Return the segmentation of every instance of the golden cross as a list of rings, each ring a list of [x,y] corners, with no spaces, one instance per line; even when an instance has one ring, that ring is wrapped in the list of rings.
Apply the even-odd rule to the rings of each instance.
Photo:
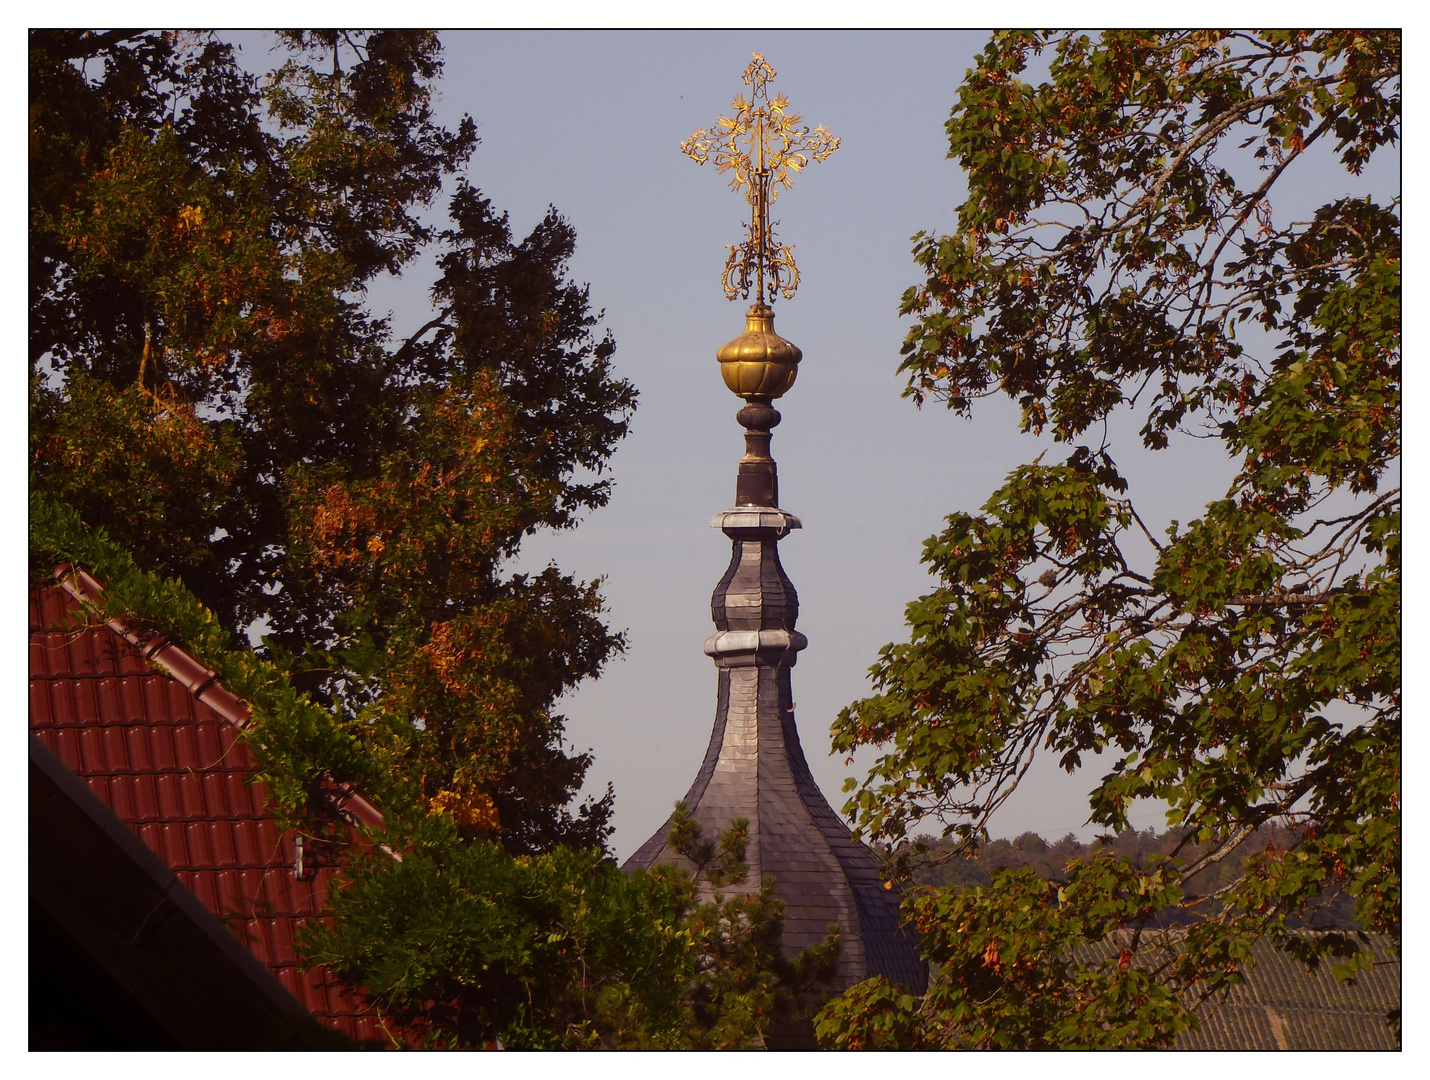
[[[734,117],[721,116],[710,130],[698,129],[681,146],[681,151],[701,165],[712,160],[720,173],[733,171],[731,190],[742,191],[752,211],[746,239],[740,245],[728,245],[729,255],[722,280],[727,298],[749,297],[752,287],[760,304],[769,300],[778,292],[790,300],[798,287],[799,275],[790,246],[776,242],[768,209],[775,202],[779,189],[792,187],[792,174],[801,172],[811,161],[822,162],[839,147],[840,140],[820,125],[811,132],[798,114],[788,111],[789,102],[784,93],[770,98],[766,89],[777,73],[757,52],[744,74],[744,83],[751,88],[751,99],[738,94],[733,102]]]

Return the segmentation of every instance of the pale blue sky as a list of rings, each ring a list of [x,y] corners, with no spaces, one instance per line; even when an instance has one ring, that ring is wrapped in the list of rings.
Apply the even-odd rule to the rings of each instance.
[[[471,178],[524,236],[552,203],[573,223],[579,237],[572,276],[587,283],[617,342],[616,369],[642,392],[632,432],[614,458],[615,498],[573,533],[528,541],[524,565],[555,559],[568,573],[605,577],[610,623],[629,632],[629,654],[562,704],[573,744],[596,751],[590,790],[617,789],[615,850],[624,858],[658,827],[693,778],[708,739],[715,705],[715,670],[700,646],[710,632],[709,595],[729,559],[729,543],[707,522],[732,503],[742,440],[733,416],[740,404],[721,384],[714,350],[743,329],[743,303],[726,302],[719,281],[727,244],[739,241],[744,205],[711,166],[697,167],[677,150],[683,138],[728,110],[752,51],[764,52],[796,111],[842,138],[840,151],[805,172],[775,206],[781,239],[793,246],[804,279],[796,300],[777,304],[777,329],[805,352],[798,383],[779,403],[784,419],[774,438],[783,502],[806,526],[781,543],[781,557],[802,598],[799,628],[811,641],[793,674],[798,723],[812,769],[836,809],[844,777],[860,771],[829,755],[828,727],[840,707],[868,692],[866,672],[882,644],[902,638],[902,608],[930,584],[917,562],[922,542],[951,510],[976,510],[1011,467],[1036,455],[1045,444],[1016,432],[1016,409],[1002,402],[981,403],[972,422],[900,399],[898,297],[918,279],[908,238],[919,229],[948,230],[965,189],[961,170],[947,159],[943,129],[960,80],[987,36],[981,32],[499,32],[449,33],[439,113],[449,123],[473,114],[482,140],[470,166]],[[1232,470],[1216,443],[1183,440],[1165,454],[1122,457],[1140,513],[1155,532],[1173,517],[1186,522],[1223,490]],[[997,816],[993,833],[1089,834],[1084,794],[1101,772],[1068,778],[1048,763]],[[425,322],[425,269],[373,295],[401,333]],[[1302,180],[1308,205],[1346,186],[1339,171]],[[1398,158],[1386,158],[1375,183],[1398,186]],[[1131,451],[1136,424],[1114,434],[1114,450]],[[263,45],[245,35],[248,63],[263,66]],[[1150,806],[1140,824],[1161,824]]]

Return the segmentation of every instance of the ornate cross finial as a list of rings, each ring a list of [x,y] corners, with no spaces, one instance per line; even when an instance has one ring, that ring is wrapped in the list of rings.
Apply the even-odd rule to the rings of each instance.
[[[776,242],[768,210],[777,198],[779,188],[792,187],[792,174],[802,171],[812,160],[822,162],[839,147],[840,140],[820,125],[811,131],[796,113],[788,111],[788,98],[782,93],[770,99],[766,89],[776,73],[761,54],[755,53],[743,79],[752,90],[750,101],[738,94],[733,102],[734,118],[721,116],[710,130],[698,129],[681,145],[681,151],[701,165],[711,159],[720,173],[732,171],[731,190],[742,191],[752,211],[745,241],[730,248],[722,282],[728,299],[748,298],[753,287],[759,305],[773,299],[777,291],[790,300],[798,287],[799,275],[790,246]]]

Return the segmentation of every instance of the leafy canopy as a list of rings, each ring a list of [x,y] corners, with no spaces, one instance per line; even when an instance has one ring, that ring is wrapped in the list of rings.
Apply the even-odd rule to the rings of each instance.
[[[619,650],[623,640],[603,623],[599,590],[558,570],[512,575],[504,566],[534,529],[571,527],[610,496],[604,466],[628,423],[636,392],[612,373],[613,340],[598,336],[586,289],[565,276],[575,234],[554,209],[521,241],[463,173],[477,138],[469,118],[447,132],[429,111],[442,53],[434,35],[412,32],[294,32],[279,38],[279,63],[261,84],[238,67],[232,46],[206,33],[39,31],[30,35],[31,573],[45,581],[58,562],[82,564],[106,583],[100,611],[179,640],[253,707],[247,738],[282,822],[305,833],[309,861],[338,860],[328,925],[309,926],[303,954],[358,988],[409,1037],[436,1046],[692,1048],[756,1047],[836,961],[838,937],[792,962],[780,954],[782,908],[768,881],[744,896],[713,892],[745,878],[743,827],[707,843],[687,819],[677,840],[702,870],[698,879],[670,868],[624,876],[605,855],[611,794],[571,810],[590,758],[567,750],[555,701]],[[410,269],[423,251],[436,256],[431,311],[407,338],[367,308],[368,287]],[[381,807],[386,828],[356,844],[318,794],[351,782]],[[445,223],[431,223],[444,184],[450,192]]]
[[[955,513],[923,551],[937,587],[908,606],[909,641],[885,647],[872,671],[877,694],[844,710],[833,727],[835,748],[880,747],[882,754],[847,806],[868,836],[899,844],[915,823],[933,819],[968,853],[1040,752],[1075,770],[1093,753],[1111,765],[1090,796],[1090,821],[1120,831],[1136,799],[1162,799],[1184,843],[1144,863],[1106,851],[1071,861],[1056,881],[1023,870],[995,874],[987,888],[922,891],[906,905],[942,975],[921,1003],[876,983],[857,988],[825,1012],[820,1032],[838,1046],[1165,1046],[1192,1021],[1186,1009],[1239,980],[1253,942],[1263,938],[1311,963],[1340,958],[1343,977],[1371,961],[1362,938],[1316,925],[1315,910],[1339,892],[1353,899],[1359,926],[1398,937],[1400,914],[1400,201],[1355,186],[1365,163],[1399,137],[1400,36],[1396,31],[1103,33],[996,33],[964,81],[946,131],[970,187],[952,235],[917,235],[914,254],[927,279],[904,295],[903,312],[916,318],[902,349],[909,396],[968,414],[977,399],[1003,393],[1021,406],[1023,430],[1050,433],[1068,452],[1015,469],[979,513]],[[1144,526],[1115,458],[1107,421],[1130,414],[1141,421],[1139,452],[1168,450],[1175,435],[1218,439],[1240,464],[1229,490],[1157,539]],[[1269,822],[1286,827],[1287,842],[1246,858],[1211,899],[1183,887]],[[1272,200],[1338,165],[1347,193],[1292,221]],[[1076,947],[1120,934],[1127,947],[1111,959],[1078,961]],[[1031,60],[1047,52],[1047,78],[1024,81]],[[1155,928],[1192,920],[1174,935]]]
[[[442,63],[436,36],[417,32],[291,32],[278,37],[273,71],[260,82],[238,66],[233,46],[210,34],[38,30],[30,35],[31,484],[71,506],[151,570],[183,580],[241,647],[253,629],[266,635],[260,652],[286,669],[294,686],[331,709],[393,782],[374,796],[444,811],[520,853],[605,841],[610,795],[571,811],[590,759],[566,750],[554,702],[623,646],[602,621],[598,589],[557,570],[511,575],[503,566],[535,528],[568,528],[610,496],[603,466],[627,427],[636,392],[612,373],[613,340],[598,336],[586,289],[565,276],[575,234],[554,209],[521,241],[463,172],[478,139],[469,117],[449,131],[433,120],[430,97]],[[431,308],[408,338],[368,308],[367,289],[427,251],[437,258]],[[446,185],[451,194],[444,223],[434,208]]]
[[[293,689],[285,670],[245,649],[229,649],[226,629],[182,584],[139,568],[129,553],[43,492],[30,493],[31,555],[45,571],[62,561],[91,568],[106,585],[93,615],[156,629],[182,643],[252,708],[253,723],[245,730],[282,822],[309,835],[305,859],[340,858],[344,873],[331,879],[327,923],[310,923],[299,936],[302,955],[363,992],[408,1044],[458,1049],[500,1043],[508,1048],[761,1049],[773,1027],[795,1020],[837,968],[840,942],[836,927],[825,942],[790,960],[781,955],[783,907],[768,878],[753,890],[719,891],[745,882],[748,822],[738,820],[715,840],[707,840],[682,806],[677,806],[671,844],[695,864],[694,875],[667,865],[625,876],[598,850],[559,846],[547,853],[513,856],[454,808],[429,813],[390,797],[384,829],[364,834],[357,845],[312,788],[334,793],[333,775],[353,777],[365,793],[394,791],[389,762],[376,758],[327,710]]]

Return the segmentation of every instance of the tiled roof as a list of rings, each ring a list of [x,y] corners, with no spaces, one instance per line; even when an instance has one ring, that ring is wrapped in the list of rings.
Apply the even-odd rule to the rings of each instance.
[[[1401,965],[1385,935],[1370,935],[1370,947],[1375,963],[1371,970],[1359,973],[1353,983],[1338,981],[1326,963],[1314,971],[1263,940],[1253,945],[1252,962],[1244,970],[1244,983],[1196,1008],[1201,1030],[1182,1032],[1174,1047],[1182,1050],[1397,1050],[1385,1017],[1401,1004]],[[1115,937],[1096,946],[1085,946],[1077,951],[1078,959],[1089,960],[1115,955],[1122,943]]]
[[[1199,1012],[1202,1022],[1200,1032],[1185,1032],[1176,1044],[1181,1049],[1395,1050],[1395,1042],[1386,1023],[1386,1012],[1401,1005],[1401,966],[1383,935],[1372,935],[1371,949],[1377,964],[1350,984],[1337,980],[1326,963],[1313,973],[1299,962],[1263,942],[1253,949],[1254,964],[1245,971],[1246,983],[1232,989],[1222,1001],[1205,1005]]]
[[[357,1040],[391,1040],[375,1011],[343,990],[323,968],[300,973],[293,942],[299,924],[320,915],[332,869],[295,873],[299,853],[292,831],[281,831],[267,807],[267,789],[250,781],[256,769],[250,749],[238,736],[248,711],[187,653],[161,641],[146,642],[117,622],[95,626],[70,594],[53,587],[32,590],[30,598],[30,730],[172,869],[180,881],[240,939],[317,1019]],[[366,817],[376,815],[370,806],[349,796],[348,806]],[[139,642],[168,673],[154,669],[134,642]]]

